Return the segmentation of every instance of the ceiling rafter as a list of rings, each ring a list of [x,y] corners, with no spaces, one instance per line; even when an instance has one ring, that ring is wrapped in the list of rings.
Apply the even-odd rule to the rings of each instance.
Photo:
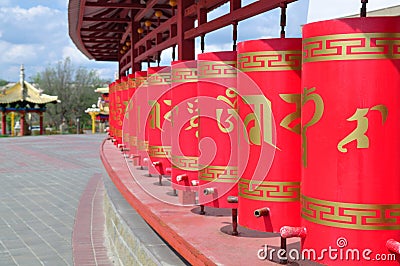
[[[176,0],[177,6],[173,7],[169,5],[170,0],[69,0],[69,16],[74,20],[70,20],[70,36],[81,51],[91,59],[117,61],[121,69],[126,69],[130,67],[137,69],[141,62],[158,55],[165,48],[178,46],[178,59],[191,59],[194,55],[194,38],[205,35],[213,31],[229,25],[234,25],[232,39],[235,44],[237,40],[237,23],[248,18],[279,7],[283,8],[287,5],[298,0],[259,0],[242,7],[241,0]],[[230,1],[230,11],[226,14],[211,20],[201,19],[211,11]],[[128,39],[132,46],[124,52],[122,50]],[[148,27],[143,24],[149,20],[152,24]],[[201,20],[198,24],[194,24],[195,19]],[[156,16],[156,11],[160,11],[163,13]]]
[[[106,17],[85,17],[84,16],[83,21],[101,22],[106,22],[123,23],[127,23],[131,21],[131,19],[129,17],[125,18]]]

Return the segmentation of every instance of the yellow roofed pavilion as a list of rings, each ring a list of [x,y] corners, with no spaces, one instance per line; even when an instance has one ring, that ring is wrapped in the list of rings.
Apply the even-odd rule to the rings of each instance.
[[[7,131],[6,128],[6,119],[7,113],[16,112],[20,114],[20,122],[21,128],[20,135],[25,135],[27,127],[25,119],[25,115],[28,113],[38,113],[40,117],[40,134],[43,134],[43,114],[46,110],[46,104],[51,103],[55,103],[59,102],[58,96],[54,96],[43,94],[41,90],[36,88],[31,84],[24,80],[24,68],[22,64],[20,75],[20,81],[10,86],[6,86],[0,89],[0,110],[2,114],[2,134],[5,135]]]

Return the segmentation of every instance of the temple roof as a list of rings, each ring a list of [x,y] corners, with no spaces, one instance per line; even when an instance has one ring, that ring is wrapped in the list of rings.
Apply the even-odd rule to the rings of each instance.
[[[23,101],[31,103],[37,104],[58,103],[58,96],[52,96],[45,94],[41,93],[41,91],[37,89],[28,82],[24,81],[24,89],[21,88],[21,82],[16,83],[10,87],[5,87],[0,90],[0,104],[8,104],[16,102],[23,102]]]

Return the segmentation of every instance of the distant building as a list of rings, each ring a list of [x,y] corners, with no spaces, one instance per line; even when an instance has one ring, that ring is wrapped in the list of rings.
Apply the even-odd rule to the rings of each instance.
[[[42,91],[36,88],[31,84],[24,80],[24,69],[21,65],[20,82],[6,85],[6,86],[0,89],[0,111],[2,115],[2,134],[7,135],[7,127],[6,118],[9,113],[18,113],[20,116],[19,126],[20,124],[20,131],[19,133],[21,136],[29,134],[29,126],[26,121],[26,115],[32,113],[37,113],[39,116],[39,121],[40,127],[39,132],[43,135],[43,114],[46,110],[46,104],[59,102],[58,96],[52,96],[42,93]]]

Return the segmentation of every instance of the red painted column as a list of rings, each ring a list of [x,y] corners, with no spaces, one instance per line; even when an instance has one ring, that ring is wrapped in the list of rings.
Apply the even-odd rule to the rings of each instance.
[[[194,39],[184,39],[184,33],[188,30],[192,29],[194,26],[195,18],[191,17],[185,16],[185,9],[196,2],[193,0],[186,0],[184,1],[177,1],[178,6],[177,7],[177,20],[178,20],[177,24],[178,30],[177,28],[178,40],[178,52],[179,60],[195,60],[195,44]]]
[[[43,112],[39,112],[39,121],[40,131],[40,135],[43,135],[44,134],[43,123]]]
[[[25,129],[24,131],[25,125],[25,112],[22,111],[20,115],[21,115],[20,120],[20,136],[24,136],[25,134]]]
[[[2,112],[2,135],[6,135],[6,113],[4,112]]]
[[[303,249],[314,249],[318,255],[325,249],[331,247],[347,254],[350,249],[357,249],[360,254],[360,259],[332,259],[328,256],[320,257],[314,260],[326,265],[399,265],[400,257],[396,255],[396,261],[374,259],[376,255],[388,256],[391,252],[385,247],[389,239],[400,240],[400,137],[400,111],[399,107],[400,91],[400,59],[399,54],[400,34],[400,17],[370,17],[332,20],[308,24],[303,27],[302,124],[302,225],[306,227],[307,235],[304,240]],[[366,249],[369,259],[362,256]]]

